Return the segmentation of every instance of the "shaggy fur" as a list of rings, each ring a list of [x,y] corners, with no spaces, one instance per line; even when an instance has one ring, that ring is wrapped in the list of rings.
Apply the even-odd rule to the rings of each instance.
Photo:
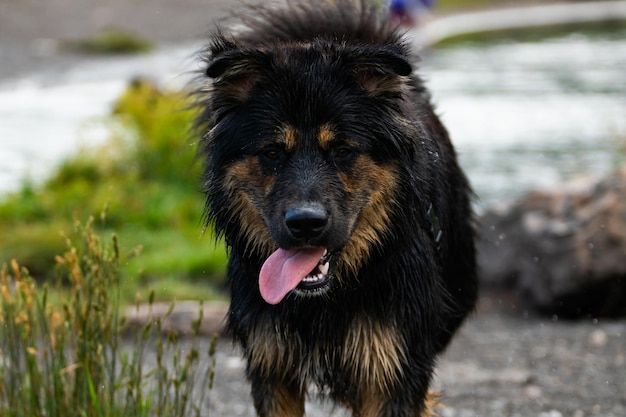
[[[232,296],[227,326],[243,349],[256,410],[261,417],[302,417],[308,388],[316,384],[319,393],[351,409],[355,416],[426,416],[430,411],[428,389],[436,359],[474,305],[477,294],[470,189],[444,127],[435,114],[422,81],[415,75],[409,48],[377,8],[366,2],[295,0],[282,7],[256,7],[247,12],[233,34],[222,29],[215,32],[205,54],[207,82],[199,91],[203,105],[201,153],[204,158],[208,221],[224,236],[229,249],[228,279]],[[288,255],[312,253],[322,248],[326,253],[311,274],[283,296],[275,265]]]

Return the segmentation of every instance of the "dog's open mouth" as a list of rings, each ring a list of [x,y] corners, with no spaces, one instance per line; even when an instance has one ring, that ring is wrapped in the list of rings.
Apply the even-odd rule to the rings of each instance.
[[[261,269],[259,277],[259,289],[264,300],[270,304],[278,304],[288,293],[296,288],[300,291],[310,292],[318,290],[326,286],[331,279],[330,268],[331,253],[326,248],[320,247],[312,248],[278,249],[266,260]]]
[[[330,279],[329,271],[330,267],[330,259],[331,255],[327,250],[318,262],[317,266],[302,279],[296,288],[303,290],[315,290],[320,288],[326,285]]]

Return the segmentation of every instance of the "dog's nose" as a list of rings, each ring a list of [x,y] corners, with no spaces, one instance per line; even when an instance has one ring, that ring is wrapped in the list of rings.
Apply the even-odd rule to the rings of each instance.
[[[322,233],[329,221],[329,216],[325,209],[321,204],[314,203],[310,203],[302,206],[293,207],[287,210],[285,217],[285,223],[292,235],[296,238],[300,238],[309,239],[317,237]]]

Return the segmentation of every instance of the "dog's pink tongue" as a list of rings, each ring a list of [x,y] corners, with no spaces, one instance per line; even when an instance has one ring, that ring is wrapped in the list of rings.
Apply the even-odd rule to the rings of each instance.
[[[278,249],[266,260],[261,269],[259,279],[259,287],[261,295],[266,302],[270,304],[277,304],[284,298],[286,294],[297,286],[307,274],[313,270],[319,262],[325,251],[325,248],[309,248],[293,250]]]

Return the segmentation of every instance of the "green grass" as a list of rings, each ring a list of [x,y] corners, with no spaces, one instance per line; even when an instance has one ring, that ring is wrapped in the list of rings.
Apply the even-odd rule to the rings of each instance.
[[[199,190],[201,169],[196,157],[196,146],[190,133],[196,113],[189,108],[189,98],[185,92],[165,92],[148,82],[134,81],[116,104],[111,115],[110,139],[102,146],[90,149],[77,149],[75,154],[62,163],[51,177],[41,186],[25,184],[19,192],[0,197],[0,264],[16,259],[40,280],[53,280],[55,267],[54,254],[62,252],[65,242],[62,233],[72,227],[72,219],[93,216],[96,220],[93,226],[97,231],[109,233],[114,230],[124,243],[119,249],[124,253],[142,252],[142,256],[130,258],[122,273],[123,300],[133,300],[136,288],[155,289],[157,300],[213,298],[220,296],[226,263],[226,253],[223,243],[215,238],[210,229],[203,234],[204,197]],[[106,216],[99,216],[105,207]]]
[[[591,35],[604,36],[608,34],[615,34],[616,37],[624,35],[625,22],[622,20],[608,20],[610,21],[592,22],[584,22],[568,24],[562,24],[528,28],[500,29],[498,30],[466,33],[446,38],[436,44],[437,49],[438,48],[468,44],[492,44],[496,42],[502,43],[507,42],[537,42],[545,39],[562,37],[574,33],[583,33]]]
[[[150,41],[131,31],[119,28],[110,27],[97,32],[91,36],[83,39],[73,40],[67,40],[62,42],[62,46],[67,49],[83,53],[96,54],[121,54],[144,53],[151,51],[155,46]]]
[[[511,4],[510,0],[440,0],[435,2],[435,9],[444,11],[451,10],[459,10],[468,9],[487,6],[491,6],[504,5]],[[518,3],[524,3],[524,1],[518,1]]]
[[[8,417],[51,417],[72,416],[87,417],[200,416],[213,383],[216,337],[206,352],[199,351],[199,331],[202,318],[202,307],[200,303],[198,316],[187,333],[192,338],[183,345],[178,343],[178,335],[172,331],[166,332],[162,325],[169,313],[161,317],[150,315],[143,326],[128,329],[121,314],[121,271],[127,259],[121,252],[116,235],[108,245],[94,232],[93,219],[84,224],[75,222],[73,231],[66,237],[67,247],[63,255],[55,257],[57,277],[56,284],[69,294],[60,302],[51,302],[48,284],[41,286],[15,260],[0,270],[0,415]],[[155,365],[147,366],[146,357],[149,352],[156,355]],[[121,335],[129,333],[131,344],[124,343]],[[154,299],[154,293],[150,293],[148,300],[150,307]]]

